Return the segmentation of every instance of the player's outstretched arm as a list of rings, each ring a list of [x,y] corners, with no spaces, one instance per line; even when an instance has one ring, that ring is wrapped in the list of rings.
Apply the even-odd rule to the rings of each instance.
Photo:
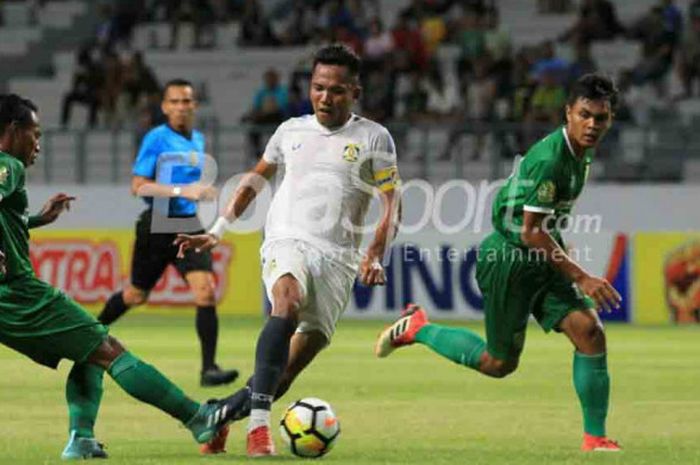
[[[40,212],[36,215],[29,217],[28,226],[30,228],[37,228],[52,223],[65,211],[70,210],[70,205],[72,201],[76,200],[76,197],[63,193],[58,193],[51,197],[42,208]]]
[[[594,299],[599,309],[610,311],[614,308],[618,308],[621,301],[621,296],[607,280],[588,274],[579,264],[575,262],[550,234],[545,226],[546,214],[528,211],[524,211],[523,224],[521,232],[521,239],[528,248],[535,250],[538,258],[543,257],[551,264],[575,283],[583,293]]]
[[[359,274],[360,280],[363,284],[368,286],[385,284],[385,273],[381,262],[385,252],[398,232],[398,225],[400,224],[401,210],[400,197],[396,189],[392,189],[381,193],[383,209],[382,217],[375,231],[373,240],[362,260],[360,264]]]
[[[244,176],[239,186],[234,192],[223,213],[217,220],[208,233],[196,235],[178,234],[174,243],[179,246],[178,257],[182,257],[187,249],[193,249],[197,252],[209,250],[216,246],[229,225],[244,213],[247,208],[265,186],[266,182],[276,173],[277,165],[269,163],[261,159],[251,171]]]

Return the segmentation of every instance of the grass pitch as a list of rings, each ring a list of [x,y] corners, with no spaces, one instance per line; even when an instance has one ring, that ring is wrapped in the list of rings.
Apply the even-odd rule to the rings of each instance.
[[[700,464],[700,328],[646,328],[610,325],[607,330],[612,387],[611,409],[608,425],[610,436],[620,440],[625,450],[618,454],[583,454],[578,451],[581,437],[581,418],[571,379],[572,349],[563,335],[545,335],[535,326],[530,327],[520,370],[504,380],[492,380],[433,355],[428,349],[419,346],[402,349],[383,361],[373,358],[373,341],[384,323],[344,320],[331,347],[317,359],[273,410],[273,418],[280,418],[283,408],[298,397],[315,396],[331,402],[340,418],[342,433],[336,447],[322,462],[337,464],[635,464]],[[4,415],[0,427],[0,464],[61,464],[60,453],[67,437],[67,418],[63,389],[70,364],[64,361],[56,374],[0,346],[0,407]],[[232,387],[208,389],[198,387],[199,350],[193,326],[193,316],[164,316],[131,314],[111,331],[137,355],[152,363],[197,399],[222,396],[241,386],[252,370],[255,343],[262,319],[222,318],[219,353],[220,364],[239,367],[243,375]],[[107,444],[110,464],[214,464],[252,462],[245,457],[244,423],[233,425],[226,456],[200,457],[188,432],[169,417],[128,397],[106,376],[104,398],[96,430],[98,439]],[[287,463],[298,460],[285,450],[279,436],[275,437],[281,456],[254,463]]]

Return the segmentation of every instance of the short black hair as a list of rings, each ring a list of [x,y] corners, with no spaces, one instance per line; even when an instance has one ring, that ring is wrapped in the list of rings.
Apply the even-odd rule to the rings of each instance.
[[[162,91],[162,98],[164,99],[168,89],[171,87],[184,87],[188,86],[194,89],[194,86],[191,81],[185,79],[179,78],[168,80],[165,84]]]
[[[32,116],[32,112],[38,112],[37,106],[31,101],[16,94],[0,94],[0,134],[4,134],[8,126],[14,122],[23,126],[29,126],[33,121]]]
[[[357,77],[360,71],[361,61],[357,54],[347,46],[342,44],[331,44],[320,49],[315,53],[313,61],[312,70],[315,70],[317,64],[344,66],[346,67],[352,77]]]
[[[590,100],[608,100],[611,108],[614,112],[618,102],[618,90],[613,80],[609,77],[599,73],[589,73],[580,77],[572,86],[569,92],[567,104],[572,107],[578,99],[582,98]]]

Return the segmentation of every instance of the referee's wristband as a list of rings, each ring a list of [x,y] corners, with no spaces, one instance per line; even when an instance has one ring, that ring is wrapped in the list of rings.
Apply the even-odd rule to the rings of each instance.
[[[210,229],[208,233],[214,236],[218,239],[221,239],[227,228],[231,224],[224,216],[220,216],[213,225]]]

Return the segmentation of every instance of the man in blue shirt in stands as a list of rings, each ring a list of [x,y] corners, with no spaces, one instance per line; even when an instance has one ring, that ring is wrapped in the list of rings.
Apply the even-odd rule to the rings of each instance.
[[[218,333],[218,320],[216,312],[215,281],[212,266],[212,258],[209,252],[197,253],[191,250],[182,258],[176,258],[178,248],[172,244],[177,232],[204,231],[196,215],[197,201],[212,199],[216,193],[215,189],[200,182],[204,165],[205,137],[193,128],[197,105],[192,84],[186,80],[176,79],[166,83],[163,93],[162,108],[168,123],[153,128],[145,135],[133,166],[131,192],[144,198],[147,208],[140,216],[136,224],[136,240],[133,248],[131,280],[125,289],[110,296],[98,318],[105,326],[113,323],[130,308],[146,303],[149,294],[169,264],[173,264],[189,285],[196,307],[196,328],[201,343],[202,367],[200,382],[203,387],[232,383],[238,376],[237,370],[223,370],[214,362]],[[177,231],[157,230],[157,226],[177,221]]]

